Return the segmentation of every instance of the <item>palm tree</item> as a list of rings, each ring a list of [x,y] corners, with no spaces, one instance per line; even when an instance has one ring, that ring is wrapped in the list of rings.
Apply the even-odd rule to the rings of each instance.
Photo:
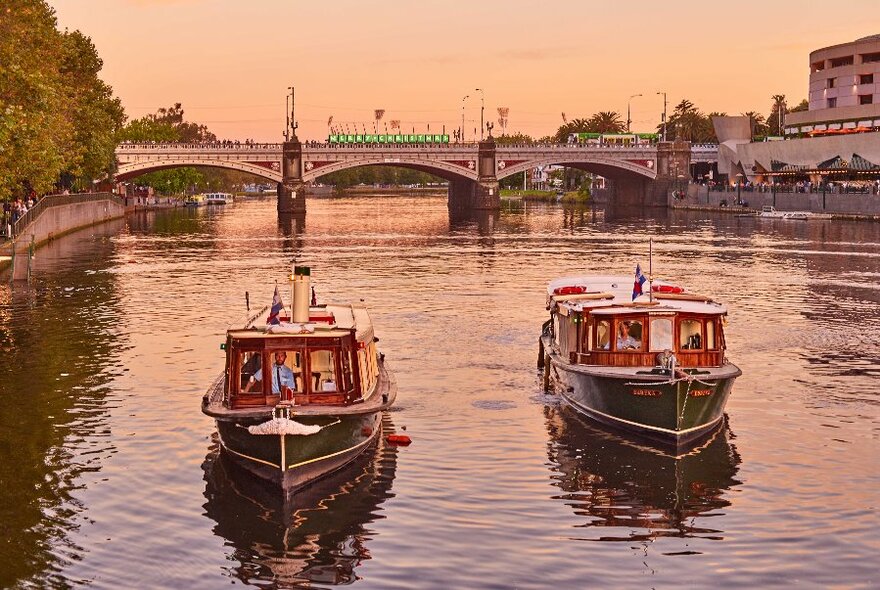
[[[588,120],[589,131],[595,133],[623,133],[626,129],[626,125],[621,119],[620,114],[614,111],[603,111],[595,114]]]
[[[559,127],[554,137],[555,142],[564,143],[571,133],[580,133],[589,132],[589,121],[581,118],[576,118],[565,123]]]
[[[770,116],[767,119],[767,125],[770,131],[777,130],[779,136],[783,135],[783,122],[786,105],[785,104],[785,95],[783,94],[772,95],[773,105]]]
[[[742,113],[742,116],[749,117],[750,120],[751,134],[753,140],[756,135],[766,135],[767,129],[764,117],[759,113],[752,111]]]
[[[703,116],[693,103],[687,99],[683,99],[674,109],[667,122],[666,129],[667,140],[684,139],[694,141],[698,134],[698,130],[704,125]],[[662,123],[657,126],[658,133],[663,133],[663,125]]]

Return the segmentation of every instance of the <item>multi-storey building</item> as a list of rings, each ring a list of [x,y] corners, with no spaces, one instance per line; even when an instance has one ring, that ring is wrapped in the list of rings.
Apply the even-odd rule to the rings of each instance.
[[[785,135],[799,135],[816,131],[863,128],[880,128],[880,35],[872,35],[855,41],[815,50],[810,55],[809,111],[786,114],[785,119]]]
[[[747,117],[715,117],[713,121],[720,144],[718,170],[730,183],[751,182],[787,183],[808,180],[815,183],[839,182],[859,190],[874,187],[880,178],[880,35],[873,35],[852,42],[816,50],[810,54],[809,110],[785,114],[785,141],[752,142],[751,124]]]

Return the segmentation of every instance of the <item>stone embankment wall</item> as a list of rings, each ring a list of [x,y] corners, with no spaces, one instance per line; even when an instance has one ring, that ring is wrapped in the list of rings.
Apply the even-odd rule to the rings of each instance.
[[[727,206],[733,207],[738,197],[751,209],[759,210],[764,206],[772,206],[781,211],[804,211],[852,216],[862,216],[869,218],[880,216],[880,194],[824,192],[804,193],[782,192],[755,192],[743,191],[738,194],[736,191],[707,191],[705,186],[689,185],[685,199],[676,199],[670,191],[669,202],[670,207],[694,206],[709,207],[720,207],[723,200]]]
[[[16,237],[12,240],[12,279],[17,280],[27,278],[30,251],[32,245],[36,248],[55,238],[79,229],[124,216],[125,206],[121,199],[109,193],[82,195],[82,199],[77,199],[80,195],[51,196],[45,197],[46,203],[41,203],[42,209],[34,219],[24,228],[18,228]],[[57,200],[58,204],[52,203],[51,199]]]

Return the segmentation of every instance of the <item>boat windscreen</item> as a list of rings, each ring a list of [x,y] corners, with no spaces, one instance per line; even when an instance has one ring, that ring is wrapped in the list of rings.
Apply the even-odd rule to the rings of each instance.
[[[295,391],[302,391],[302,361],[300,353],[295,350],[275,350],[270,354],[271,362],[268,367],[271,378],[271,394],[276,395],[285,394],[285,398],[289,398],[290,394]],[[261,391],[264,372],[261,367],[260,352],[243,352],[241,360],[240,383],[242,393],[252,393]]]

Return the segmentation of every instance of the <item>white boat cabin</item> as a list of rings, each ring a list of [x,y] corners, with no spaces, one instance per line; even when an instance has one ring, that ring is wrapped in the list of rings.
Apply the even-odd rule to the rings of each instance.
[[[555,352],[572,363],[592,365],[653,367],[658,365],[658,355],[674,353],[680,366],[722,366],[725,346],[723,327],[727,312],[726,308],[710,298],[690,293],[683,288],[664,281],[653,281],[653,293],[648,293],[648,282],[644,284],[645,293],[632,300],[634,277],[606,276],[562,278],[552,281],[548,288],[548,308],[551,312],[551,346]]]
[[[229,193],[217,192],[203,194],[206,204],[231,204],[233,201],[233,195]]]

